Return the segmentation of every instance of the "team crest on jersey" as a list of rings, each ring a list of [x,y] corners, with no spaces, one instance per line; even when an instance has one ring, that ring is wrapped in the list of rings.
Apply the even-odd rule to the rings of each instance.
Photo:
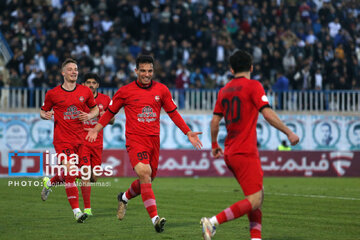
[[[84,97],[82,96],[79,97],[80,102],[84,102]]]
[[[159,102],[160,98],[160,96],[156,95],[155,97],[155,101],[158,102]]]
[[[99,110],[103,110],[104,108],[105,107],[101,104],[98,105],[99,109]]]

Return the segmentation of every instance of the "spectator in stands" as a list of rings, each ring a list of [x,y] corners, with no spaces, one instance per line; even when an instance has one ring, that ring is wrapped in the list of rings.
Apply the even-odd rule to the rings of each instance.
[[[288,91],[289,89],[289,79],[284,75],[282,71],[279,71],[277,74],[277,78],[276,82],[273,86],[272,89],[275,91],[279,91],[280,93],[278,94],[277,109],[279,109],[281,110],[284,103],[283,93],[282,95],[281,92],[284,91]]]
[[[205,85],[205,82],[203,74],[202,75],[201,70],[198,66],[195,70],[195,72],[192,72],[190,76],[190,83],[191,85],[195,85],[196,81],[199,81],[202,89]]]
[[[359,85],[356,74],[356,64],[352,59],[354,55],[360,62],[360,38],[359,7],[351,2],[340,3],[328,0],[312,0],[299,2],[294,0],[278,1],[241,1],[228,4],[221,1],[190,1],[180,5],[175,1],[165,1],[145,3],[147,1],[87,1],[81,2],[52,0],[33,7],[35,1],[6,1],[0,9],[0,29],[15,55],[7,67],[7,71],[14,67],[20,77],[27,74],[24,70],[26,65],[34,61],[37,69],[41,70],[47,78],[54,63],[48,64],[47,60],[52,58],[54,49],[59,62],[74,54],[78,61],[84,52],[94,61],[95,68],[103,79],[105,72],[99,70],[100,63],[98,53],[102,54],[109,50],[115,58],[111,68],[114,75],[120,68],[117,57],[124,58],[130,52],[134,59],[139,53],[147,51],[145,46],[152,46],[151,53],[162,55],[158,58],[160,67],[166,76],[170,68],[182,63],[195,69],[200,67],[205,78],[205,87],[212,87],[216,85],[207,80],[216,70],[217,63],[225,64],[227,56],[236,48],[242,46],[254,54],[254,61],[258,62],[262,76],[259,80],[263,83],[267,79],[274,83],[275,72],[281,70],[290,76],[290,83],[294,74],[292,70],[301,71],[309,57],[314,58],[310,68],[310,76],[314,74],[317,65],[323,66],[324,78],[328,83],[328,78],[335,68],[342,74],[346,71],[350,87]],[[297,89],[315,89],[315,83],[304,88],[303,84],[293,85]],[[115,47],[105,49],[105,46],[111,46],[113,41]],[[334,66],[332,61],[342,59]],[[133,64],[134,60],[127,60],[127,64]],[[174,84],[174,78],[169,84]],[[109,68],[108,61],[104,61]],[[132,27],[138,25],[139,29]],[[154,47],[160,45],[161,49]]]

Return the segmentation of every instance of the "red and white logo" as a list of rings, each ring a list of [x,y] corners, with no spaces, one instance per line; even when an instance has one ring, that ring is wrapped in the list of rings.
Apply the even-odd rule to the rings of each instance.
[[[345,175],[346,171],[351,165],[351,160],[353,160],[354,154],[353,152],[342,152],[338,151],[340,152],[331,152],[330,155],[330,159],[333,160],[332,165],[338,176],[342,176]]]
[[[103,110],[104,108],[102,104],[100,104],[98,105],[99,109],[99,110]]]
[[[84,102],[84,97],[82,96],[79,97],[80,102]]]
[[[158,102],[159,102],[160,98],[160,96],[156,95],[155,97],[155,101]]]

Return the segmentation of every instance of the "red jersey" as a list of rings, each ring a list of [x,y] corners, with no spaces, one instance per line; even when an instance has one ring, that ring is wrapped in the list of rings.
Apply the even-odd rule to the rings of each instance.
[[[95,101],[98,107],[100,112],[105,111],[106,111],[108,107],[111,100],[109,96],[106,95],[101,93],[97,93],[97,96],[95,97]],[[91,143],[90,142],[86,142],[87,146],[102,147],[103,145],[103,130],[101,130],[98,134],[96,141],[95,141]],[[94,128],[100,118],[100,114],[99,116],[88,121],[84,122],[84,127],[87,128]],[[87,106],[85,112],[90,112],[90,110]]]
[[[61,143],[65,143],[80,144],[84,141],[85,133],[83,128],[83,124],[78,118],[80,111],[85,111],[86,107],[92,108],[96,106],[96,104],[91,90],[87,87],[77,84],[74,90],[70,91],[63,89],[61,85],[54,88],[48,91],[45,96],[45,100],[43,105],[41,109],[44,111],[50,111],[52,108],[54,112],[54,137],[53,144]]]
[[[242,77],[233,79],[222,88],[219,92],[214,111],[214,114],[224,116],[228,135],[227,136],[225,142],[225,151],[230,154],[239,153],[253,153],[258,154],[257,147],[256,125],[258,117],[258,112],[262,110],[265,107],[269,107],[269,103],[264,90],[260,82]]]
[[[158,82],[152,81],[148,87],[141,87],[136,80],[120,88],[113,97],[108,109],[112,114],[115,114],[124,106],[126,118],[126,136],[132,135],[141,136],[158,136],[160,133],[160,116],[161,106],[168,113],[175,111],[177,107],[172,99],[169,89],[163,84]]]

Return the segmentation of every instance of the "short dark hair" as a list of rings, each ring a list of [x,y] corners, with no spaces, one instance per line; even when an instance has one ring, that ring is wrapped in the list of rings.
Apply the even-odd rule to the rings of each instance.
[[[67,64],[72,63],[76,64],[77,66],[77,64],[76,60],[75,60],[71,58],[67,58],[62,64],[62,65],[61,69],[63,69]]]
[[[243,50],[237,50],[230,56],[229,60],[231,68],[234,70],[234,73],[245,72],[246,72],[250,71],[252,64],[252,56],[247,52]]]
[[[140,64],[146,63],[150,63],[154,65],[154,60],[152,56],[148,55],[141,55],[137,57],[136,60],[136,68],[138,69]]]
[[[86,73],[83,78],[83,82],[85,83],[88,79],[95,79],[95,80],[99,85],[100,83],[100,77],[95,73],[88,72],[90,73]]]

